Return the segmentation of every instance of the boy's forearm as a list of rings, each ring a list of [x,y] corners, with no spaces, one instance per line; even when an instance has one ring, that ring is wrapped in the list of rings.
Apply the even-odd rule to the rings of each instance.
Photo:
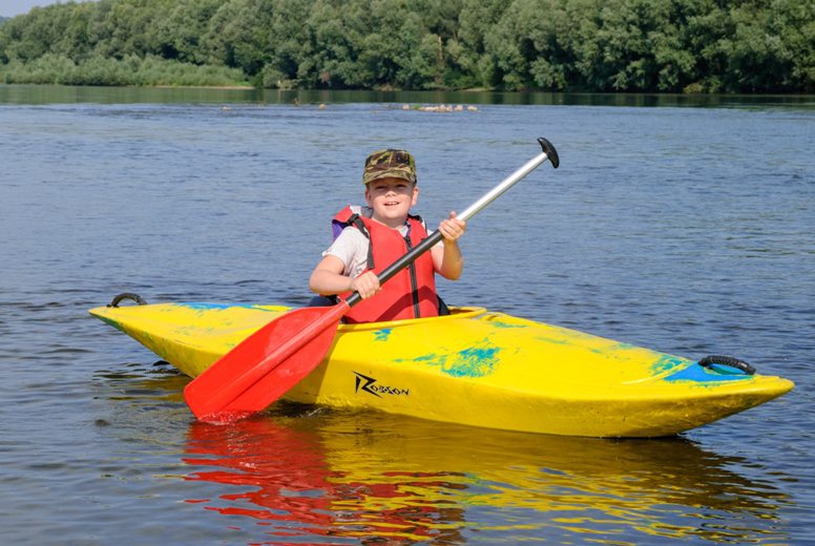
[[[442,262],[439,272],[442,276],[450,280],[457,280],[461,275],[463,271],[464,263],[460,248],[457,241],[448,241],[444,240],[444,250]]]
[[[352,279],[350,277],[325,270],[314,271],[309,281],[309,288],[316,293],[326,295],[333,295],[345,292],[350,291]]]

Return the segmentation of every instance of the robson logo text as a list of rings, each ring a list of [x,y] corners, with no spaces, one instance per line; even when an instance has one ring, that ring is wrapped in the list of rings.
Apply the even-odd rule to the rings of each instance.
[[[376,379],[356,372],[354,372],[356,377],[355,382],[355,393],[357,393],[361,390],[368,393],[381,398],[384,393],[384,395],[401,396],[409,396],[410,392],[409,389],[406,389],[378,384]]]

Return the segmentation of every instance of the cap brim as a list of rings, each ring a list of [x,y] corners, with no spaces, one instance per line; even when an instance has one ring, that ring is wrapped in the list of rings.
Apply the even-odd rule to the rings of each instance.
[[[415,183],[415,178],[402,170],[384,170],[384,171],[367,175],[363,179],[363,183],[366,185],[372,182],[388,178],[392,178],[404,180],[411,183]]]

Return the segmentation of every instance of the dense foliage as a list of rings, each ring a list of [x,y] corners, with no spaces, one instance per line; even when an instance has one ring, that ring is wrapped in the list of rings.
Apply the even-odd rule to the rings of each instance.
[[[38,8],[0,24],[0,81],[118,85],[191,84],[223,85],[246,82],[265,87],[334,88],[486,88],[506,90],[669,92],[815,92],[815,2],[796,0],[100,0]]]

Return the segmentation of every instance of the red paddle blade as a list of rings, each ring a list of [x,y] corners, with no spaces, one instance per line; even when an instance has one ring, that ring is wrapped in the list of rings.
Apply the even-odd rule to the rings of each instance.
[[[309,307],[290,311],[267,324],[239,344],[186,386],[184,393],[185,400],[197,418],[206,421],[233,421],[264,409],[295,385],[321,362],[331,347],[340,320],[350,307],[344,302],[332,307]]]

